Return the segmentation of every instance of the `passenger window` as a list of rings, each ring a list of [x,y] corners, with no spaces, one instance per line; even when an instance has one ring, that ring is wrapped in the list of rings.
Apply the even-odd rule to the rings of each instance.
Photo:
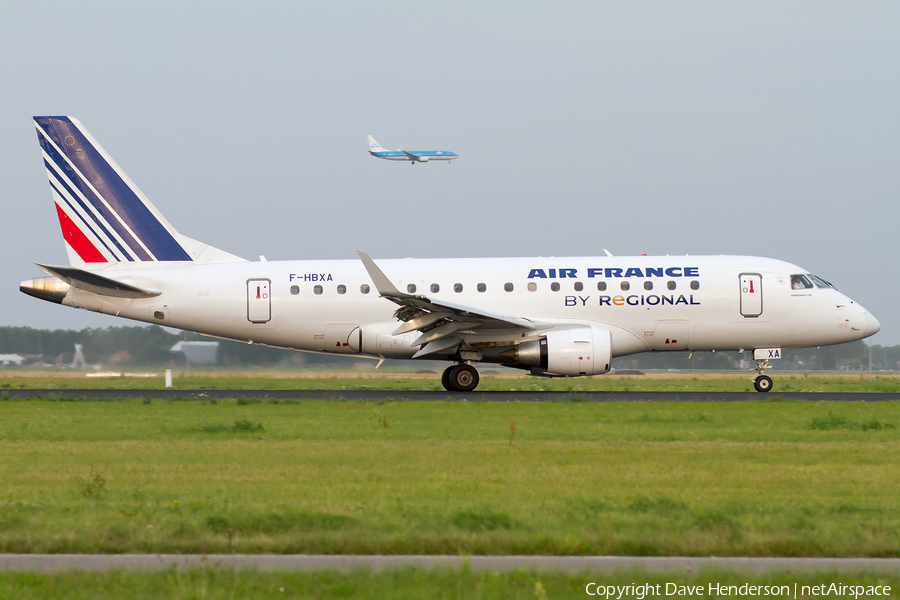
[[[652,290],[653,288],[653,283],[650,281],[645,281],[643,284],[643,288],[648,291]]]
[[[814,287],[813,285],[805,275],[799,274],[791,275],[791,289],[797,290],[800,289],[810,289]]]
[[[621,290],[624,291],[628,291],[630,288],[630,283],[627,281],[622,281],[620,285]]]
[[[505,291],[507,292],[511,292],[514,290],[514,286],[513,284],[508,282],[504,286]]]
[[[337,286],[337,290],[338,294],[345,294],[347,289],[345,285],[342,284]]]
[[[533,292],[537,291],[537,286],[535,282],[529,282],[527,286],[528,291]]]
[[[667,284],[667,289],[670,290],[675,290],[676,288],[676,282],[674,281],[668,281]]]
[[[408,284],[407,288],[408,292],[408,293],[413,294],[416,292],[416,288],[417,289],[415,284]]]
[[[555,292],[558,292],[560,289],[560,285],[558,282],[555,282],[551,283],[551,290]]]
[[[363,294],[368,294],[370,290],[370,286],[367,284],[362,284],[360,287],[360,292]]]
[[[696,280],[692,280],[690,284],[690,289],[693,290],[699,290],[700,286],[700,282]]]
[[[598,282],[597,287],[598,291],[605,291],[607,290],[607,286],[606,282],[602,281]]]
[[[461,293],[463,290],[463,285],[460,283],[455,283],[453,287],[455,293]]]
[[[578,292],[582,291],[583,289],[583,283],[581,282],[575,282],[574,286],[574,290]]]
[[[439,284],[434,283],[430,285],[430,289],[431,293],[439,293],[440,289],[440,288]]]
[[[318,285],[314,286],[314,293],[317,295],[321,295],[323,292],[323,288],[321,285]]]
[[[290,287],[290,293],[293,295],[298,295],[300,290],[299,291],[299,287],[300,286],[294,285]]]
[[[482,283],[478,283],[480,284],[477,284],[477,291],[480,292],[485,292],[486,290],[486,284]]]

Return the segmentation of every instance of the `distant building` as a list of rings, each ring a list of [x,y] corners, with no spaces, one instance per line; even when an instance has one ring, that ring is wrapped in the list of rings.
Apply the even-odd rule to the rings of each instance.
[[[217,355],[219,343],[215,342],[189,341],[179,341],[169,349],[169,353],[172,358],[186,358],[191,365],[213,365],[217,364]]]

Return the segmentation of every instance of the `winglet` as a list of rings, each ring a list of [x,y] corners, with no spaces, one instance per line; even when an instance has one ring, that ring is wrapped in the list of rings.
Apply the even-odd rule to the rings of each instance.
[[[356,251],[380,295],[384,297],[408,297],[408,294],[404,294],[399,291],[370,257],[369,255],[361,251]]]

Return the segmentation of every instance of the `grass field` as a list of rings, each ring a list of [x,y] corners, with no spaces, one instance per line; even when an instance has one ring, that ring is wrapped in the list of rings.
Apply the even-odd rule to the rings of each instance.
[[[210,598],[340,598],[356,600],[389,598],[399,600],[468,598],[486,600],[531,600],[589,598],[585,587],[590,583],[606,586],[659,585],[660,594],[677,589],[670,586],[702,586],[703,595],[718,596],[709,592],[709,586],[769,585],[791,593],[768,594],[777,597],[793,597],[794,585],[798,586],[798,598],[814,597],[809,593],[802,595],[803,587],[837,583],[847,586],[891,586],[892,597],[900,587],[900,575],[883,573],[841,574],[834,572],[789,575],[782,573],[747,575],[712,570],[689,574],[630,571],[616,573],[571,575],[560,573],[541,573],[532,571],[501,573],[409,568],[387,572],[356,571],[348,575],[334,571],[280,573],[208,569],[154,573],[120,571],[109,573],[69,573],[46,575],[0,573],[0,598],[55,600],[61,597],[61,589],[67,599],[143,598],[187,599]],[[637,595],[623,593],[622,598],[635,599]],[[763,597],[762,592],[748,597]]]
[[[213,369],[200,371],[195,369],[190,373],[174,370],[174,388],[184,390],[207,389],[245,390],[250,389],[390,390],[442,390],[439,373],[408,373],[373,371],[327,371],[304,369],[241,370]],[[562,391],[754,391],[749,373],[664,372],[641,375],[608,375],[578,378],[538,378],[507,369],[496,370],[483,368],[478,391],[500,391],[513,389],[521,391],[551,390]],[[75,371],[42,371],[26,369],[7,369],[0,371],[0,388],[73,389],[77,388],[106,389],[162,389],[164,385],[163,369],[144,372],[154,377],[87,377],[93,372]],[[769,371],[775,382],[774,393],[797,392],[900,392],[900,373],[875,373],[870,382],[868,373],[804,373]],[[131,373],[128,369],[116,372]]]
[[[900,507],[896,498],[900,473],[900,403],[786,402],[774,396],[749,403],[552,402],[548,403],[284,401],[0,401],[0,552],[198,552],[543,554],[866,556],[900,556]]]

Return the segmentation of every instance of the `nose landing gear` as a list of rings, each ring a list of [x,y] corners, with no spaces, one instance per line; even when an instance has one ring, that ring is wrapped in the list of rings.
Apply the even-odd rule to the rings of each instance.
[[[768,359],[757,359],[755,369],[753,369],[756,373],[751,379],[754,383],[755,389],[759,392],[764,393],[768,392],[772,389],[773,383],[772,379],[768,376],[764,374],[765,370],[772,368],[772,366],[768,364]]]
[[[467,392],[475,389],[479,382],[479,375],[474,366],[467,364],[459,364],[448,367],[442,374],[441,381],[444,388],[448,391],[460,391]]]

